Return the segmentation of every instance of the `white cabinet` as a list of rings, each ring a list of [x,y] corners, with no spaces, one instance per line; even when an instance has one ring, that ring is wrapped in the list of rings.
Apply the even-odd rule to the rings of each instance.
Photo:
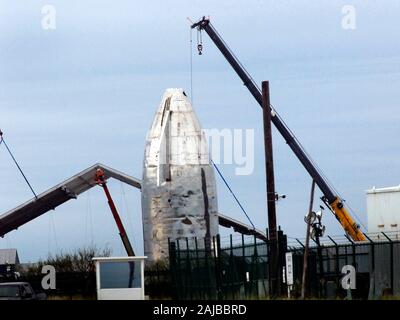
[[[94,258],[96,269],[96,276],[97,296],[98,300],[144,300],[145,296],[144,291],[144,260],[147,258],[143,256],[137,256],[135,257],[98,257]]]

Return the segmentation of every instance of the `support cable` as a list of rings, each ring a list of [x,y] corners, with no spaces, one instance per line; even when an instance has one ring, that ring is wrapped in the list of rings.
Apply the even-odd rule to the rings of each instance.
[[[22,170],[20,166],[16,160],[14,156],[3,137],[3,133],[0,129],[0,145],[2,141],[3,145],[4,144],[7,150],[11,157],[25,181],[29,187],[31,191],[36,199],[38,198],[37,195],[33,189],[31,185],[26,176]]]
[[[213,160],[210,159],[217,172],[221,178],[228,189],[235,200],[237,204],[238,204],[242,211],[245,215],[252,226],[254,230],[255,228],[255,226],[247,213],[233,191],[232,190],[228,183],[217,166],[213,161]]]

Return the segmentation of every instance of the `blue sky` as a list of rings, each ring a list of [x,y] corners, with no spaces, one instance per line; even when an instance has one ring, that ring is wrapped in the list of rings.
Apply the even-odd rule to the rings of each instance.
[[[400,45],[398,39],[400,2],[396,1],[243,1],[21,1],[0,0],[0,128],[4,131],[9,144],[37,192],[42,192],[97,161],[141,178],[145,138],[164,90],[169,87],[190,88],[190,53],[188,16],[194,20],[204,15],[210,15],[216,28],[257,81],[270,80],[272,102],[312,156],[366,225],[365,190],[373,186],[391,186],[400,184],[399,155]],[[193,99],[195,110],[204,128],[254,128],[256,141],[255,170],[251,176],[235,176],[232,164],[220,167],[258,228],[266,228],[265,190],[261,111],[217,49],[204,33],[204,55],[193,55]],[[116,256],[124,252],[101,189],[95,188],[75,201],[66,204],[0,239],[0,247],[17,247],[22,261],[33,261],[50,253],[79,247],[94,241],[99,247],[110,246]],[[278,222],[290,236],[302,237],[305,232],[303,217],[307,209],[311,180],[275,130],[274,149],[277,191],[288,196],[278,203]],[[4,212],[31,198],[31,194],[2,146],[0,152],[0,212]],[[111,181],[110,186],[137,252],[142,252],[140,192]],[[219,210],[245,222],[244,217],[222,183],[218,180]],[[52,4],[57,10],[57,30],[46,31],[41,28],[41,7]],[[343,5],[353,5],[356,10],[356,30],[344,30],[341,25]],[[329,235],[344,233],[333,217],[328,214],[324,217]]]

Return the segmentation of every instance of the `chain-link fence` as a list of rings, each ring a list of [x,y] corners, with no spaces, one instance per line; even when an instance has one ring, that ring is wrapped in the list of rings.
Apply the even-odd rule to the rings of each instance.
[[[189,239],[180,240],[169,243],[170,253],[170,268],[174,290],[177,299],[255,299],[268,297],[270,285],[269,266],[269,243],[253,237],[246,237],[242,236],[239,242],[234,244],[231,235],[229,245],[221,246],[221,238],[217,236],[210,240],[202,239],[194,239],[195,247],[189,245]],[[280,243],[286,239],[280,231]]]
[[[241,241],[234,243],[231,236],[229,242],[221,246],[221,238],[217,236],[207,242],[203,239],[186,239],[170,242],[170,270],[172,289],[176,298],[181,299],[255,299],[266,298],[270,296],[271,278],[269,262],[269,253],[270,243],[251,237],[246,239],[242,236]],[[388,295],[400,296],[400,240],[382,236],[371,238],[366,242],[355,243],[348,239],[341,243],[328,236],[328,243],[322,241],[320,246],[312,245],[309,250],[307,279],[305,288],[307,297],[326,299],[346,298],[357,299],[373,299]],[[297,246],[287,245],[286,237],[281,231],[278,242],[280,270],[281,276],[279,280],[280,285],[276,294],[283,296],[288,293],[285,276],[285,252],[291,252],[293,257],[293,285],[289,287],[292,298],[300,297],[302,282],[304,251],[304,244],[297,239]],[[343,266],[354,266],[356,273],[356,289],[348,290],[342,289]]]

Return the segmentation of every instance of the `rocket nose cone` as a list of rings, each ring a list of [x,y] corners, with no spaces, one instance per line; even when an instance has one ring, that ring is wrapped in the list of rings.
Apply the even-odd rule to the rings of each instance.
[[[165,91],[164,95],[174,96],[172,95],[179,96],[183,96],[187,97],[187,96],[185,92],[182,88],[167,88]]]
[[[147,137],[145,152],[144,167],[151,166],[159,166],[165,162],[172,164],[208,164],[209,160],[207,140],[192,106],[183,89],[179,88],[170,88],[165,90],[164,94]]]
[[[191,111],[192,107],[191,103],[186,94],[182,88],[170,88],[165,91],[159,110],[157,111],[159,112],[172,111]]]
[[[147,141],[148,141],[155,137],[159,136],[161,133],[163,125],[164,127],[172,112],[181,116],[177,116],[181,118],[182,114],[186,113],[189,117],[189,114],[193,113],[193,109],[189,99],[186,94],[182,88],[169,88],[165,90],[158,109],[156,113],[151,127],[148,133]],[[180,122],[181,119],[173,119],[175,123]],[[194,120],[189,122],[199,122],[195,118]],[[192,114],[190,116],[192,119]]]

